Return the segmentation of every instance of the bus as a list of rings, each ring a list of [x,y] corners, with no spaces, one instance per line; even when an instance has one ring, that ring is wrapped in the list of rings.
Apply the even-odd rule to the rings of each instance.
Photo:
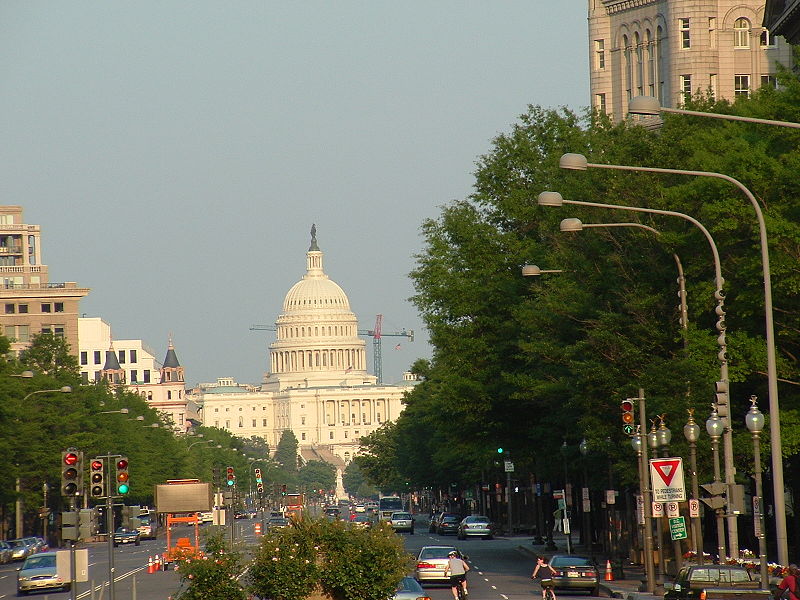
[[[401,498],[397,496],[386,496],[380,498],[378,510],[379,520],[389,520],[393,512],[400,512],[404,510],[403,502]]]

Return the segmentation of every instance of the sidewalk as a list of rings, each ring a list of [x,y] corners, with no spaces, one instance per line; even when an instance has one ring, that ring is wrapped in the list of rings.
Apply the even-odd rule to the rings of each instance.
[[[641,591],[645,579],[644,566],[625,562],[623,566],[624,578],[611,581],[604,581],[606,557],[600,554],[594,554],[599,568],[598,571],[599,585],[602,595],[612,598],[618,598],[626,600],[663,600],[663,595],[654,595]],[[534,538],[529,536],[514,536],[514,539],[519,541],[518,549],[534,557],[540,554],[548,557],[557,554],[565,554],[567,545],[565,534],[555,534],[553,540],[558,550],[546,550],[544,545],[533,545]],[[573,548],[573,554],[580,555],[589,555],[582,546],[575,544]]]

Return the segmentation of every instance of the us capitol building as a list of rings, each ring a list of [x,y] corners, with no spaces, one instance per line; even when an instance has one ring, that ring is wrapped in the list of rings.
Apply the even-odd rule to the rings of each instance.
[[[377,378],[366,371],[366,342],[358,336],[358,322],[345,293],[323,270],[323,254],[316,241],[316,228],[312,226],[310,247],[306,255],[306,274],[286,293],[282,311],[276,322],[276,341],[269,346],[269,368],[260,387],[238,385],[231,379],[219,379],[216,384],[203,384],[188,396],[199,406],[203,425],[225,429],[240,437],[261,436],[273,451],[285,430],[291,430],[297,437],[302,460],[324,460],[334,465],[340,475],[346,465],[359,451],[359,439],[397,417],[403,408],[402,397],[416,383],[410,373],[405,373],[403,382],[397,385],[377,384]]]

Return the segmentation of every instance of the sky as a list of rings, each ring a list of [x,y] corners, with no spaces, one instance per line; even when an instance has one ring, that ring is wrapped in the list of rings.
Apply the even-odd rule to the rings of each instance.
[[[81,313],[110,323],[114,339],[142,339],[162,361],[171,336],[189,384],[231,377],[242,383],[260,383],[268,365],[268,346],[275,332],[250,330],[253,324],[275,325],[287,290],[303,276],[313,223],[328,275],[345,290],[362,329],[373,329],[377,314],[383,314],[383,332],[415,330],[415,341],[393,336],[383,340],[383,381],[396,383],[415,360],[432,354],[422,320],[411,301],[414,255],[424,250],[421,222],[439,216],[442,207],[471,193],[477,159],[491,150],[493,138],[509,130],[530,104],[581,111],[589,104],[587,2],[575,0],[293,1],[76,1],[2,0],[0,14],[0,203],[23,206],[25,223],[41,225],[43,258],[53,282],[74,281],[92,291],[81,303]],[[370,373],[372,369],[372,339],[366,338]]]

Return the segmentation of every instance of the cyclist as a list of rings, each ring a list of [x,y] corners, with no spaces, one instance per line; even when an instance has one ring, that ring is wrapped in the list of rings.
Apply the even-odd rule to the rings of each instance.
[[[453,550],[448,553],[448,562],[445,568],[445,575],[449,577],[454,600],[459,600],[458,588],[461,586],[463,593],[463,597],[467,598],[468,592],[466,578],[466,572],[469,571],[469,567],[464,560],[459,557],[457,551]]]
[[[535,579],[539,577],[543,600],[548,600],[548,594],[552,600],[556,600],[556,599],[552,577],[556,572],[543,556],[537,556],[537,563],[531,575],[531,579]]]

